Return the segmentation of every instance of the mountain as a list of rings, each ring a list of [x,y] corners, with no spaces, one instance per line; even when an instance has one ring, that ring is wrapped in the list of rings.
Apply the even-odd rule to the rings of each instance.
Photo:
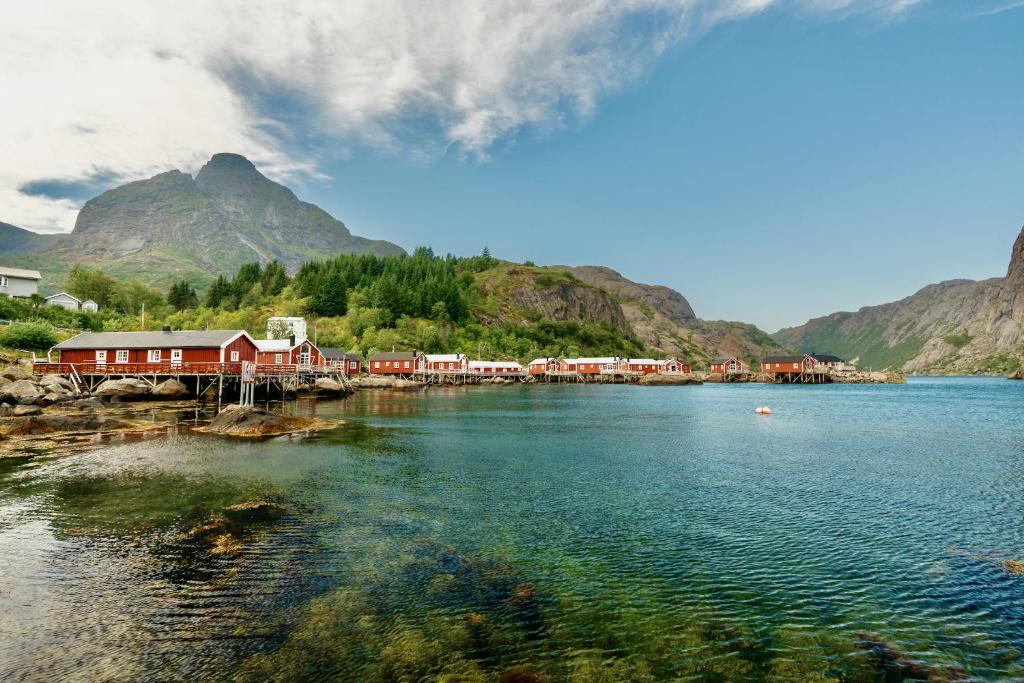
[[[47,248],[61,237],[60,235],[48,235],[40,234],[0,221],[0,257],[25,254]],[[13,262],[7,265],[14,265]]]
[[[910,296],[892,303],[861,308],[856,312],[842,312],[811,320],[800,326],[781,330],[772,336],[780,343],[800,350],[833,353],[858,361],[862,367],[899,368],[914,372],[1003,373],[1018,369],[1024,358],[1024,232],[1023,228],[1014,245],[1006,277],[980,281],[952,280],[927,286]]]
[[[700,365],[719,355],[737,356],[752,364],[768,352],[780,351],[780,345],[766,333],[751,324],[723,321],[706,321],[698,318],[687,300],[680,293],[665,286],[635,283],[610,268],[595,266],[551,266],[550,268],[568,273],[583,283],[609,293],[621,310],[628,332],[646,347],[682,357]]]
[[[278,260],[293,270],[306,261],[343,253],[403,254],[404,250],[395,244],[353,236],[345,225],[318,207],[298,199],[291,190],[263,176],[249,160],[236,154],[215,154],[194,178],[176,169],[106,191],[83,205],[72,232],[25,261],[41,268],[49,280],[58,282],[69,266],[82,261],[123,277],[144,276],[147,281],[163,285],[182,277],[204,282],[217,274],[232,275],[243,262]],[[7,243],[0,238],[0,254]]]

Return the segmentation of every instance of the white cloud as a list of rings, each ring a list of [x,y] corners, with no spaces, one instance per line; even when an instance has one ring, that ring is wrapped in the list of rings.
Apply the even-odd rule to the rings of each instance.
[[[527,127],[558,127],[569,117],[592,116],[601,97],[640,75],[665,49],[724,21],[740,20],[771,8],[841,14],[865,12],[887,15],[901,12],[920,0],[420,0],[302,0],[286,3],[269,0],[156,0],[145,2],[55,0],[0,5],[0,141],[0,220],[40,230],[70,229],[77,211],[75,202],[21,192],[26,184],[42,181],[82,182],[101,175],[122,182],[173,168],[193,170],[216,151],[240,151],[277,178],[316,172],[301,153],[301,141],[316,137],[343,146],[365,144],[415,152],[452,147],[482,157],[495,142]],[[288,111],[288,126],[267,112]]]

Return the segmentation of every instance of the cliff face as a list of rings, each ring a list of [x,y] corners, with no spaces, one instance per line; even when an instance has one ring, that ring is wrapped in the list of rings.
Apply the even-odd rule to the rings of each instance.
[[[1024,229],[1015,242],[1006,277],[980,281],[954,280],[926,286],[913,295],[893,303],[862,308],[856,312],[843,312],[812,320],[798,327],[781,330],[773,336],[781,343],[805,351],[816,350],[838,354],[857,361],[864,367],[895,368],[925,372],[1007,372],[1019,367],[1024,354],[1024,235]]]
[[[609,292],[622,310],[630,331],[644,346],[700,364],[720,355],[737,356],[752,364],[768,353],[779,350],[779,346],[768,334],[749,324],[723,321],[706,321],[698,318],[687,300],[679,293],[667,287],[637,283],[608,268],[592,266],[552,266],[551,269],[567,272],[587,284]]]
[[[345,225],[316,206],[299,200],[290,189],[263,176],[249,160],[234,154],[216,154],[194,178],[176,169],[110,190],[86,202],[80,212],[73,231],[35,259],[43,269],[57,275],[75,262],[87,262],[122,277],[141,276],[151,283],[166,284],[181,277],[204,281],[218,274],[232,275],[243,262],[278,260],[293,270],[308,260],[326,258],[339,253],[370,253],[393,256],[405,252],[395,244],[353,236]]]

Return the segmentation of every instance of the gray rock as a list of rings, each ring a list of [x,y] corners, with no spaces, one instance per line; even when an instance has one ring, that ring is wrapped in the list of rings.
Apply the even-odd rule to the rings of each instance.
[[[13,413],[14,407],[7,403],[2,403],[0,406],[0,417],[10,417]]]
[[[346,385],[334,379],[326,377],[322,377],[316,379],[314,384],[316,391],[324,393],[341,393],[347,391]]]
[[[72,382],[66,378],[58,375],[44,375],[36,381],[41,388],[61,387],[70,392],[74,390],[74,386]]]
[[[125,399],[129,400],[142,398],[150,396],[151,388],[149,384],[139,379],[131,378],[125,378],[123,379],[107,380],[100,384],[93,393],[98,397],[103,397]]]
[[[0,371],[0,377],[7,381],[14,381],[31,378],[32,374],[30,368],[27,368],[21,364],[9,366]]]
[[[34,404],[42,397],[42,393],[38,387],[31,381],[26,379],[21,379],[12,382],[0,388],[0,400],[10,403],[14,403],[24,405],[30,405]]]
[[[94,397],[89,397],[87,398],[77,399],[70,403],[71,406],[80,409],[103,409],[106,405],[100,398]]]
[[[41,404],[45,405],[49,405],[61,403],[66,403],[75,400],[75,396],[69,392],[59,392],[47,393],[41,400]]]
[[[189,390],[184,383],[174,379],[169,379],[155,386],[150,395],[155,398],[182,398],[190,395]]]
[[[38,415],[42,413],[42,409],[40,407],[33,405],[19,405],[13,408],[12,415],[15,417]]]

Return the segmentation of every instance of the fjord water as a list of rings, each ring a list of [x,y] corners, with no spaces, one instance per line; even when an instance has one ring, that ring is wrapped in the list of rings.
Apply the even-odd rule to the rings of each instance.
[[[1011,680],[1024,678],[1024,578],[1011,571],[1024,554],[1024,384],[992,379],[916,379],[906,386],[819,386],[709,385],[701,387],[562,386],[435,389],[415,394],[363,393],[344,401],[293,404],[292,409],[346,419],[346,426],[309,440],[244,443],[186,433],[107,447],[77,456],[0,461],[0,680],[492,680],[511,667],[529,666],[545,680],[899,680],[907,678]],[[283,519],[247,531],[240,554],[215,555],[183,547],[179,535],[201,513],[257,497],[279,500],[289,511]],[[754,415],[758,405],[772,406],[773,416]]]

